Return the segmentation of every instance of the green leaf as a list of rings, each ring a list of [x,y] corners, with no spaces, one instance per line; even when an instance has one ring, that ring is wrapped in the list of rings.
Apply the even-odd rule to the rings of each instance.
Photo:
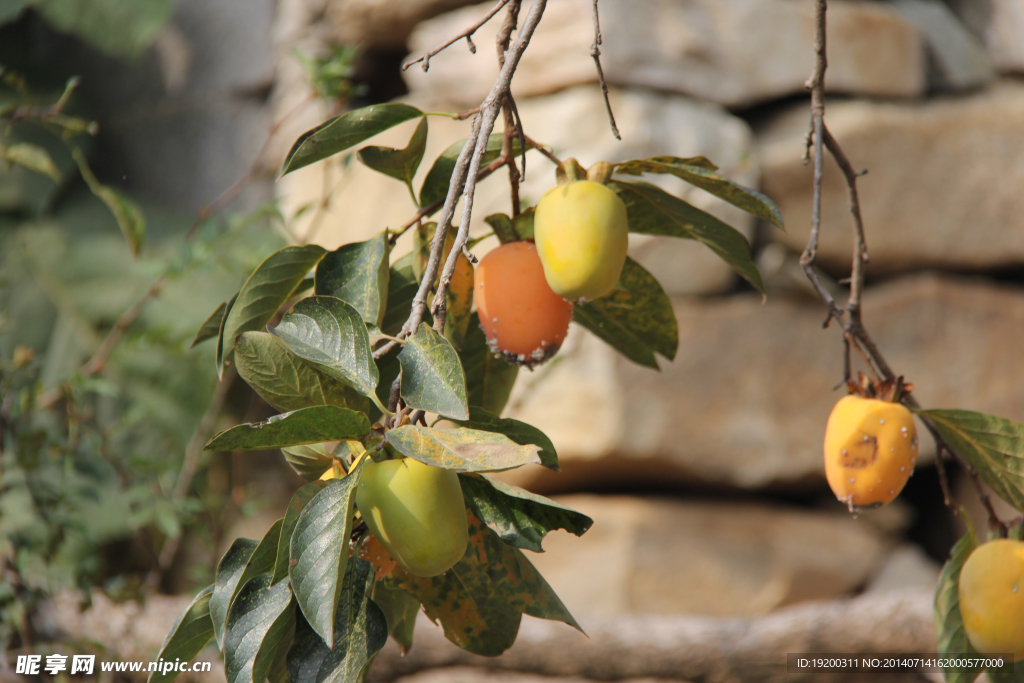
[[[395,103],[384,103],[353,110],[320,125],[305,133],[297,139],[287,156],[282,172],[283,175],[341,152],[403,122],[424,115],[419,109],[405,104]]]
[[[279,640],[276,645],[275,652],[267,676],[268,683],[291,683],[287,668],[287,657],[294,640],[295,632],[298,619],[296,611],[293,607],[287,611],[288,618],[281,631]]]
[[[311,269],[327,254],[323,248],[315,245],[286,247],[276,252],[263,261],[246,281],[226,315],[222,340],[224,348],[217,368],[221,373],[223,364],[231,356],[236,337],[244,332],[258,330],[267,325],[278,311],[293,295]]]
[[[310,500],[300,513],[291,537],[289,555],[291,559],[289,575],[295,596],[305,618],[314,631],[326,642],[334,642],[335,611],[343,592],[343,580],[349,555],[349,537],[351,533],[355,489],[361,475],[361,466],[342,479],[334,479]]]
[[[386,578],[375,583],[373,595],[373,601],[380,607],[386,618],[388,626],[388,633],[396,643],[403,656],[409,653],[412,646],[416,619],[421,604],[410,594],[394,585]]]
[[[317,267],[315,293],[340,298],[349,304],[360,313],[365,322],[381,326],[386,311],[389,286],[389,260],[390,249],[387,230],[366,242],[347,244],[327,254]]]
[[[210,611],[218,647],[223,650],[225,622],[232,597],[249,560],[258,545],[257,541],[246,538],[237,538],[219,562],[216,570],[213,591],[210,603]]]
[[[539,455],[542,465],[556,471],[560,471],[557,455],[554,446],[550,440],[542,431],[527,423],[509,418],[501,418],[478,406],[471,406],[469,420],[453,421],[462,427],[503,434],[516,443],[522,445],[535,445],[540,448]]]
[[[640,181],[617,180],[609,183],[626,205],[630,231],[637,233],[697,239],[710,248],[731,267],[763,294],[764,286],[760,272],[753,261],[748,241],[742,234],[722,221],[653,185]]]
[[[467,140],[461,140],[449,146],[435,161],[424,180],[420,195],[420,206],[425,207],[442,200],[447,196],[452,176],[458,159]],[[489,137],[486,150],[481,163],[485,166],[497,158],[500,154],[504,138],[503,134],[493,134]],[[519,141],[515,140],[513,144],[513,154],[519,155],[521,149]]]
[[[1024,512],[1024,425],[1010,420],[972,411],[935,409],[915,411],[920,415],[930,420],[943,439],[976,470],[983,480],[1002,498],[1018,510]]]
[[[37,0],[31,5],[39,11],[51,26],[61,32],[74,34],[101,51],[113,57],[126,58],[137,58],[153,41],[171,15],[173,8],[172,0],[133,0],[127,3],[120,0]]]
[[[410,425],[406,425],[387,431],[387,439],[400,453],[425,464],[467,472],[501,471],[527,464],[541,464],[538,447],[534,445],[519,445],[502,434],[458,427],[451,429],[437,429]]]
[[[459,474],[466,506],[481,520],[496,531],[506,544],[536,552],[543,552],[542,541],[548,532],[557,529],[563,529],[577,536],[581,536],[592,526],[593,520],[587,516],[548,499],[502,482],[477,475]]]
[[[278,548],[280,541],[283,519],[279,519],[272,525],[248,560],[243,571],[236,584],[233,592],[228,602],[228,612],[230,613],[232,605],[240,592],[248,581],[259,575],[266,573],[272,577],[276,565]]]
[[[540,618],[559,620],[579,629],[575,621],[548,585],[519,551],[503,543],[495,533],[479,520],[471,516],[469,525],[470,543],[465,557],[443,575],[428,578],[412,576],[397,568],[393,574],[398,585],[421,602],[428,617],[442,625],[446,638],[467,651],[484,656],[498,656],[515,642],[522,613]]]
[[[146,229],[145,217],[137,204],[119,191],[100,183],[89,167],[84,155],[80,149],[74,149],[73,155],[81,173],[91,192],[106,205],[113,215],[134,256],[139,254]],[[64,2],[71,2],[75,0],[60,0]]]
[[[271,585],[272,573],[266,572],[255,577],[245,584],[232,604],[228,614],[224,643],[226,683],[264,683],[277,653],[278,642],[285,634],[294,614],[294,606],[291,588],[287,580]]]
[[[323,444],[313,444],[311,445],[300,445],[281,449],[284,456],[290,467],[308,482],[316,480],[333,466],[334,460],[332,455]]]
[[[200,592],[172,626],[164,640],[157,658],[167,661],[181,660],[190,661],[202,650],[214,635],[213,621],[210,612],[210,603],[214,586],[209,586]],[[154,672],[149,675],[146,683],[171,683],[179,673],[171,671],[166,673]]]
[[[387,308],[379,327],[386,334],[393,336],[398,334],[409,316],[411,305],[419,286],[413,272],[411,254],[400,259],[391,267],[388,285]],[[424,324],[432,324],[426,320],[429,316],[429,311],[425,316]]]
[[[221,329],[227,308],[228,302],[224,301],[217,308],[203,323],[197,333],[190,347],[193,348],[204,341],[218,337]]]
[[[353,556],[347,564],[336,608],[332,640],[324,642],[305,620],[300,620],[296,630],[295,642],[288,658],[288,668],[293,683],[361,683],[374,657],[386,643],[388,632],[386,617],[378,605],[370,599],[374,585],[374,569],[370,563]]]
[[[426,146],[428,130],[427,117],[420,120],[405,149],[398,149],[376,146],[365,147],[359,150],[358,157],[362,163],[374,170],[403,182],[407,185],[415,203],[415,192],[412,185],[412,181],[422,160]]]
[[[314,406],[271,417],[263,422],[242,424],[222,432],[211,439],[204,450],[242,451],[253,450],[265,450],[305,444],[354,439],[360,439],[370,433],[370,424],[366,414],[335,406]]]
[[[783,218],[776,204],[767,196],[757,191],[738,184],[716,173],[717,168],[703,157],[685,159],[674,157],[656,157],[648,159],[631,161],[614,165],[613,173],[640,175],[644,173],[670,174],[680,178],[741,209],[784,230]]]
[[[340,299],[328,296],[313,296],[299,301],[272,332],[283,340],[293,352],[330,376],[354,388],[365,396],[376,402],[375,390],[379,380],[378,370],[373,360],[366,326],[359,312]]]
[[[367,399],[352,388],[318,369],[294,353],[285,342],[270,333],[262,332],[246,332],[239,336],[235,343],[235,358],[239,374],[265,401],[275,408],[285,412],[318,405],[334,406],[365,412],[368,405]]]
[[[238,297],[237,293],[227,302],[218,333],[218,338],[216,356],[216,365],[219,379],[223,377],[223,368],[225,360],[233,355],[234,339],[229,338],[227,347],[225,344],[225,326],[229,315]]]
[[[979,656],[967,637],[962,620],[959,605],[958,585],[961,570],[968,557],[976,546],[973,536],[967,533],[953,547],[950,558],[942,569],[935,595],[934,614],[937,639],[938,655],[963,656]],[[972,683],[978,676],[982,669],[946,668],[944,672],[947,683]]]
[[[474,312],[471,316],[468,325],[468,331],[459,356],[467,379],[467,400],[470,406],[478,405],[494,415],[500,415],[508,401],[517,376],[519,368],[493,353],[488,345],[486,337],[479,324],[478,314]]]
[[[12,164],[16,164],[35,172],[47,176],[56,183],[60,183],[62,178],[60,173],[46,149],[30,143],[22,143],[6,146],[0,143],[0,159]]]
[[[654,351],[670,360],[674,359],[678,345],[678,327],[671,301],[656,279],[634,260],[627,258],[620,279],[611,293],[595,300],[575,305],[573,312],[573,319],[634,362],[649,367],[658,368]]]
[[[458,355],[451,343],[428,325],[421,324],[416,333],[407,339],[407,343],[398,356],[402,372],[401,395],[408,405],[414,408],[436,413],[456,420],[469,418],[469,413],[466,392],[466,381]]]
[[[290,564],[290,546],[292,536],[301,512],[316,495],[328,485],[328,481],[316,480],[303,486],[292,496],[282,522],[273,580],[274,584],[287,577],[289,572]],[[320,473],[326,471],[326,466]]]
[[[398,358],[401,348],[399,347],[390,351],[384,356],[377,361],[380,379],[377,389],[377,395],[378,401],[381,405],[385,405],[389,402],[391,386],[395,379],[398,378],[401,372],[401,366]],[[371,410],[370,414],[371,420],[376,421],[382,413],[378,410]]]

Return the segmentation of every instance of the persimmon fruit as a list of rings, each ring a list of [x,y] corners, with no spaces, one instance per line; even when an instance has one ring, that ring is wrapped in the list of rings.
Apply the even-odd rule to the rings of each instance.
[[[545,193],[536,206],[534,235],[547,282],[555,293],[569,301],[590,300],[606,295],[613,289],[621,274],[628,248],[628,225],[626,208],[614,191],[602,183],[586,180],[575,180],[558,185]]]
[[[451,470],[430,466],[409,458],[364,463],[354,502],[372,534],[400,568],[413,575],[427,577],[443,574],[464,556],[468,542],[468,529],[465,505],[457,473]]]
[[[556,353],[564,340],[572,317],[572,305],[553,291],[546,280],[536,246],[530,241],[518,241],[505,244],[488,253],[477,266],[475,278],[475,293],[480,323],[492,351],[501,355],[510,362],[530,366],[544,361]]]
[[[839,500],[853,510],[874,508],[888,503],[898,495],[913,472],[918,453],[918,438],[911,412],[902,404],[850,394],[837,402],[828,419],[824,443],[825,471],[829,485]]]
[[[998,539],[980,545],[971,553],[961,570],[958,588],[960,610],[966,634],[973,647],[981,653],[1012,653],[1018,662],[1024,655],[1024,542],[1010,539]]]

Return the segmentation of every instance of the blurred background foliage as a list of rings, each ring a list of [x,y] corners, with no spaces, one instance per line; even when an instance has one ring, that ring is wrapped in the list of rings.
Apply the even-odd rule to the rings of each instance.
[[[0,0],[0,287],[0,652],[37,642],[30,616],[47,595],[65,588],[99,586],[116,598],[131,598],[164,580],[161,552],[187,529],[214,555],[227,508],[243,512],[247,501],[233,495],[228,463],[211,460],[178,486],[187,448],[209,407],[216,383],[213,345],[189,348],[199,326],[265,256],[283,245],[280,216],[272,204],[211,217],[133,200],[117,188],[125,178],[103,178],[103,150],[90,101],[65,82],[69,75],[38,56],[39,32],[75,33],[81,48],[124,59],[136,57],[154,39],[172,10],[171,0]],[[107,357],[103,342],[140,298],[146,303]],[[209,581],[213,565],[190,563],[184,582]],[[98,162],[97,181],[85,160]]]

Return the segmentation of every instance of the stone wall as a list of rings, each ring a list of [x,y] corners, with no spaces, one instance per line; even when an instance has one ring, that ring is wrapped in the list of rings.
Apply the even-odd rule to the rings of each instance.
[[[923,551],[907,531],[926,515],[934,537],[952,534],[934,482],[884,509],[850,518],[824,483],[821,442],[842,370],[840,337],[835,328],[823,330],[824,308],[809,293],[796,261],[809,233],[812,170],[802,161],[809,114],[804,84],[812,67],[812,3],[807,0],[602,0],[603,62],[623,142],[612,139],[589,51],[592,35],[589,0],[553,0],[512,84],[528,135],[585,164],[663,154],[710,157],[729,177],[771,195],[783,211],[787,232],[769,227],[695,189],[686,198],[742,230],[755,245],[769,288],[767,303],[745,289],[729,269],[698,244],[661,238],[634,239],[630,248],[672,294],[680,329],[679,355],[656,372],[635,366],[580,329],[573,331],[556,363],[522,374],[506,414],[533,423],[552,436],[565,471],[558,475],[528,468],[503,475],[506,480],[563,498],[598,520],[583,540],[552,535],[538,565],[586,626],[586,615],[645,614],[760,615],[787,604],[895,588],[934,588],[942,542]],[[912,382],[925,406],[974,409],[1024,421],[1024,288],[1024,81],[1024,0],[833,0],[829,6],[828,124],[858,170],[870,255],[863,319],[895,368]],[[289,38],[318,50],[335,41],[420,54],[466,27],[491,6],[448,0],[280,0],[278,22]],[[287,176],[277,186],[286,216],[333,190],[329,205],[304,221],[329,248],[404,222],[415,212],[400,184],[335,159]],[[406,74],[407,101],[430,110],[464,111],[478,105],[497,73],[492,44],[497,18],[475,35],[476,55],[462,42]],[[830,160],[825,163],[821,263],[834,282],[848,276],[851,235],[845,185]],[[308,92],[283,49],[278,56],[277,115],[294,111]],[[468,134],[468,123],[433,117],[423,174],[440,151]],[[481,184],[472,229],[480,232],[482,216],[509,208],[503,178]],[[551,163],[531,155],[522,195],[533,202],[554,182]],[[327,114],[320,105],[309,103],[286,123],[289,141]],[[405,146],[411,125],[385,133],[375,144]],[[931,471],[932,452],[918,466]]]

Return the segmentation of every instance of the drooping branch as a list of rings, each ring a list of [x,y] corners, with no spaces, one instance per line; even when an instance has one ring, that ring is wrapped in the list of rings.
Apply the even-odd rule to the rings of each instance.
[[[438,47],[431,50],[419,57],[403,64],[402,69],[404,71],[417,63],[423,62],[423,71],[429,71],[429,60],[441,52],[462,39],[466,39],[470,47],[471,51],[475,53],[475,47],[472,41],[472,35],[499,12],[510,0],[499,0],[493,8],[480,20],[459,34]]]
[[[854,349],[863,359],[869,370],[884,380],[896,380],[896,375],[861,320],[861,302],[868,254],[856,180],[867,171],[857,172],[840,145],[825,125],[825,74],[827,67],[827,40],[826,22],[827,0],[815,0],[815,61],[811,77],[806,84],[811,93],[811,130],[805,141],[814,163],[811,229],[807,245],[799,260],[816,293],[829,310],[825,325],[834,319],[841,325],[844,338],[844,371],[843,384],[850,379],[849,352]],[[840,307],[818,277],[815,267],[821,224],[821,208],[824,152],[826,148],[842,173],[846,183],[854,237],[849,296],[844,307]],[[945,503],[955,509],[959,506],[950,495],[942,457],[943,450],[958,459],[971,475],[977,489],[979,499],[989,515],[989,525],[1003,530],[1007,527],[998,517],[980,481],[977,471],[943,439],[930,419],[919,415],[934,440]],[[921,406],[912,394],[907,394],[900,400],[909,407],[919,410]]]

